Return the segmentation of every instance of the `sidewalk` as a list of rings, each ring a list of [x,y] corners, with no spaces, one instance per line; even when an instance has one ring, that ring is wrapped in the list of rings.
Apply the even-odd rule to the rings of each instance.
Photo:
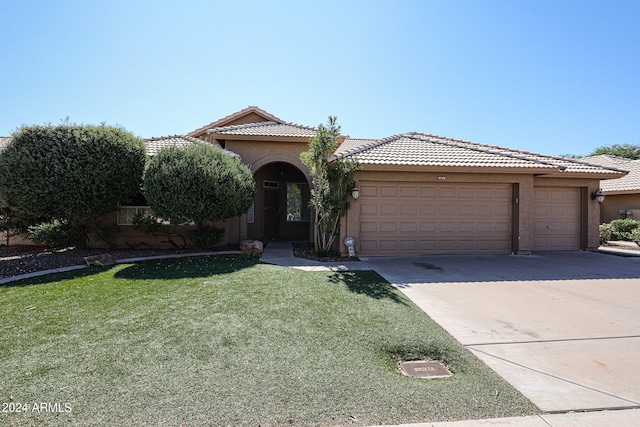
[[[640,246],[633,242],[619,241],[609,241],[606,245],[600,246],[598,249],[599,252],[609,254],[621,256],[640,257]]]
[[[635,427],[640,426],[640,409],[629,409],[627,410],[621,410],[589,412],[554,414],[545,414],[537,416],[486,419],[482,420],[471,420],[452,422],[421,423],[413,424],[405,424],[386,427],[465,427],[488,426],[527,427],[581,427],[585,426],[596,427]]]
[[[372,270],[366,263],[360,261],[340,262],[323,262],[294,257],[293,252],[292,242],[286,241],[273,241],[268,243],[260,259],[261,262],[308,271],[347,271]]]

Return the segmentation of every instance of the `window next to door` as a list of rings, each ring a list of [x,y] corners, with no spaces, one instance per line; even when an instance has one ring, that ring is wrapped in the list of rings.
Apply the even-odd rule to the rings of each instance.
[[[286,218],[288,222],[309,222],[309,185],[306,183],[287,183],[287,214]]]

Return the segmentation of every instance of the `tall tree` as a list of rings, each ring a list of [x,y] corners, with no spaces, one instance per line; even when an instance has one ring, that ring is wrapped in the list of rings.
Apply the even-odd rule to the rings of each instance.
[[[309,169],[312,179],[311,204],[314,209],[315,221],[314,246],[317,254],[322,255],[328,253],[339,232],[340,219],[346,212],[349,206],[348,197],[353,184],[355,173],[359,167],[356,161],[333,155],[338,145],[338,139],[340,135],[340,126],[338,126],[336,117],[330,116],[326,125],[319,124],[316,135],[309,143],[309,151],[303,152],[300,156],[302,161]]]
[[[590,155],[610,155],[632,159],[636,160],[640,159],[640,145],[624,144],[615,144],[608,146],[602,146],[595,149]]]

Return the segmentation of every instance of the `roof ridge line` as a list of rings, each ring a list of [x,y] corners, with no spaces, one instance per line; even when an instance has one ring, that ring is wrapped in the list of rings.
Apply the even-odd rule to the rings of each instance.
[[[247,123],[235,125],[223,126],[217,127],[210,129],[206,131],[209,132],[219,129],[235,130],[239,129],[243,129],[249,127],[261,126],[270,125],[268,126],[274,125],[281,124],[274,121],[266,121],[262,122],[259,122]]]
[[[426,136],[433,139],[427,142],[439,143],[460,148],[469,149],[478,152],[492,154],[525,161],[531,163],[539,163],[559,169],[561,171],[566,170],[566,167],[549,162],[529,159],[525,157],[515,155],[511,153],[506,153],[499,151],[502,150],[512,151],[510,149],[498,146],[493,146],[476,142],[463,140],[447,137],[441,137],[436,135],[424,134],[417,132],[413,132],[410,138],[424,141],[426,141],[418,136]]]
[[[259,107],[250,105],[250,106],[221,118],[210,123],[204,126],[200,127],[193,131],[186,134],[192,137],[192,135],[204,132],[212,128],[219,127],[225,127],[223,126],[216,126],[217,123],[221,123],[227,121],[229,121],[242,116],[248,113],[253,112],[266,118],[270,121],[274,121],[278,123],[284,123],[285,121],[274,115],[264,110]]]
[[[142,138],[146,141],[152,141],[164,139],[175,138],[177,137],[182,138],[195,139],[193,140],[203,141],[196,138],[189,136],[186,134],[171,134],[173,135],[158,136],[154,136],[147,138]]]
[[[317,127],[310,126],[297,123],[293,122],[285,122],[281,124],[284,124],[299,127],[305,128],[305,129],[317,131]]]
[[[399,138],[408,134],[404,133],[402,134],[397,134],[386,137],[381,139],[377,139],[361,138],[364,140],[370,140],[374,142],[362,145],[346,151],[340,154],[340,156],[350,156],[361,152],[368,149],[383,145],[393,140],[399,139]]]

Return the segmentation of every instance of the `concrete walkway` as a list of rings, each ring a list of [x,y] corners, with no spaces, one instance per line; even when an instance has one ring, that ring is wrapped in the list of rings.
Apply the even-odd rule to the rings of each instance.
[[[372,270],[369,266],[361,261],[341,262],[322,262],[294,257],[293,252],[292,242],[288,241],[270,241],[267,245],[260,259],[261,262],[293,268],[306,271],[343,271]]]

